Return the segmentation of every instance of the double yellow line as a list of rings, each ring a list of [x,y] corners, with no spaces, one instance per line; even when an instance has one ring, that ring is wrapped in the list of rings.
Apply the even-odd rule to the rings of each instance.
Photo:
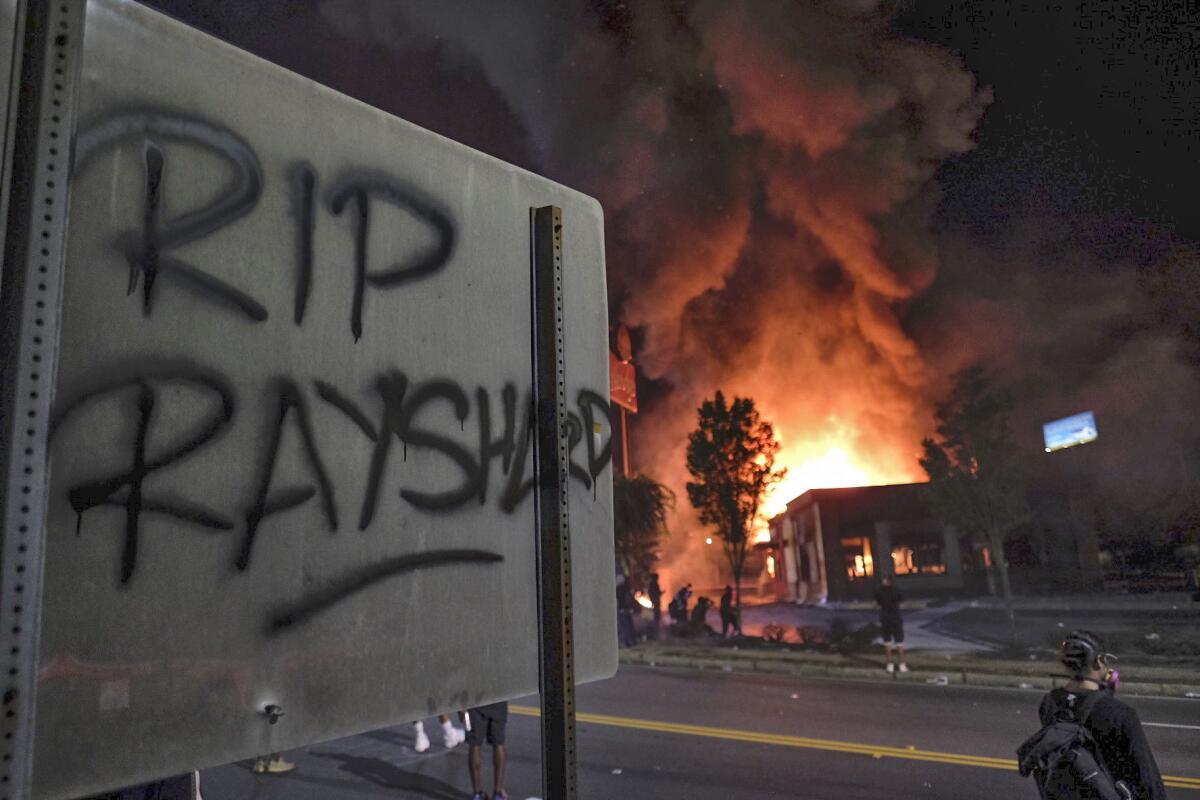
[[[892,758],[1015,771],[1018,763],[1012,759],[938,752],[905,747],[863,744],[851,742],[755,732],[732,729],[579,712],[576,716],[578,722],[607,726],[772,745],[866,755],[876,758]],[[1165,776],[1164,781],[1167,787],[1200,790],[1200,778]],[[539,708],[524,706],[511,706],[511,713],[528,716],[539,716]]]

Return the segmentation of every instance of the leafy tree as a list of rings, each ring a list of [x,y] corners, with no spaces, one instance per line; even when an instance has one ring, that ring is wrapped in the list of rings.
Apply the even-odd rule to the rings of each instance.
[[[659,542],[667,533],[667,515],[674,508],[675,496],[667,487],[644,475],[637,474],[632,476],[619,475],[614,478],[614,527],[617,558],[628,576],[639,586],[645,587],[658,557]]]
[[[734,576],[736,612],[740,630],[741,597],[740,582],[752,530],[764,495],[768,488],[782,479],[786,471],[773,469],[779,446],[771,424],[761,418],[751,399],[734,397],[729,405],[719,390],[712,400],[705,400],[698,410],[698,428],[689,435],[687,451],[687,469],[694,480],[686,484],[689,501],[698,510],[701,523],[715,526]]]
[[[928,494],[934,514],[961,531],[984,541],[998,570],[1011,633],[1015,640],[1015,618],[1004,543],[1006,536],[1030,518],[1026,488],[1018,455],[1007,421],[1013,400],[1007,392],[992,385],[982,368],[974,366],[955,374],[952,393],[935,411],[937,439],[926,438],[922,443],[924,455],[919,462],[930,478]]]

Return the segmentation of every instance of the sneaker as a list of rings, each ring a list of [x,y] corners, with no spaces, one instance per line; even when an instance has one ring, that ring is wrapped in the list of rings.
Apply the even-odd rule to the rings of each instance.
[[[289,772],[295,769],[296,765],[283,759],[282,756],[277,756],[269,761],[266,765],[266,773],[271,774],[280,774]]]
[[[253,772],[259,774],[266,773],[267,769],[267,760],[261,757],[256,759],[253,768]]]
[[[899,672],[904,673],[910,672],[906,663],[902,662],[899,665]]]
[[[466,740],[466,733],[461,729],[448,723],[444,728],[444,746],[448,749],[452,749]]]
[[[492,795],[492,800],[510,800],[508,795],[505,791],[501,790]]]
[[[896,666],[892,662],[888,662],[885,668],[886,672],[890,674],[894,672]]]
[[[478,792],[473,794],[472,800],[489,800],[488,794]]]
[[[415,728],[415,737],[414,750],[418,753],[423,753],[429,750],[431,745],[428,737],[424,730],[423,726]]]

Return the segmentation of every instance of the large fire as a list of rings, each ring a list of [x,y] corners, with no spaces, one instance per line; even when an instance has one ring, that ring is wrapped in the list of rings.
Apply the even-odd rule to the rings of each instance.
[[[911,474],[898,474],[877,466],[841,447],[831,446],[823,451],[812,452],[812,448],[784,448],[776,464],[787,468],[786,477],[770,490],[762,503],[759,523],[756,527],[756,541],[768,541],[770,536],[766,521],[786,510],[787,503],[810,489],[862,486],[905,481],[913,478]]]
[[[761,505],[759,522],[756,528],[756,541],[769,541],[768,520],[784,511],[788,502],[811,489],[848,487],[905,482],[919,480],[916,459],[903,452],[897,452],[893,444],[877,446],[874,453],[855,446],[856,436],[844,427],[836,426],[836,432],[825,437],[804,437],[798,442],[789,440],[786,424],[780,431],[781,450],[776,459],[776,467],[786,467],[787,472],[783,480],[771,488]]]
[[[920,479],[915,452],[928,428],[933,376],[946,370],[930,363],[905,316],[937,276],[941,248],[933,235],[938,167],[974,148],[973,132],[991,97],[955,54],[896,32],[897,3],[842,0],[818,3],[711,2],[562,4],[575,10],[546,15],[539,4],[465,4],[379,0],[323,0],[322,13],[342,35],[393,48],[447,47],[476,83],[501,94],[506,114],[481,127],[518,131],[507,144],[540,171],[597,197],[604,206],[610,312],[636,332],[638,375],[670,391],[645,404],[630,431],[633,469],[666,484],[678,498],[659,571],[684,580],[716,580],[720,553],[687,501],[684,449],[700,403],[715,392],[752,398],[783,444],[778,461],[790,474],[768,497],[762,515],[778,514],[788,500],[810,488],[900,482]],[[522,60],[495,44],[497,30],[517,31]],[[562,85],[571,87],[569,102],[557,102]]]
[[[814,455],[798,454],[795,458],[781,457],[778,464],[788,469],[785,478],[773,487],[765,499],[762,508],[763,516],[770,518],[782,512],[788,501],[811,489],[856,486],[874,484],[887,479],[868,465],[860,463],[852,454],[839,447],[831,447],[824,452]]]

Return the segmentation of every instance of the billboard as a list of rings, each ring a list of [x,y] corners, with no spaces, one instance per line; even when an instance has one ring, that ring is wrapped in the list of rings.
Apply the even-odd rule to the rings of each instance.
[[[251,56],[130,1],[90,0],[87,9],[52,424],[34,778],[37,798],[68,798],[536,691],[539,683],[531,432],[530,208],[557,205],[563,213],[565,356],[570,419],[570,506],[576,673],[581,681],[610,676],[616,668],[606,304],[602,212],[595,200],[423,130]],[[284,711],[275,725],[262,712],[271,703]]]
[[[1098,432],[1092,411],[1087,411],[1061,419],[1043,425],[1044,448],[1047,453],[1094,441],[1098,438]]]

